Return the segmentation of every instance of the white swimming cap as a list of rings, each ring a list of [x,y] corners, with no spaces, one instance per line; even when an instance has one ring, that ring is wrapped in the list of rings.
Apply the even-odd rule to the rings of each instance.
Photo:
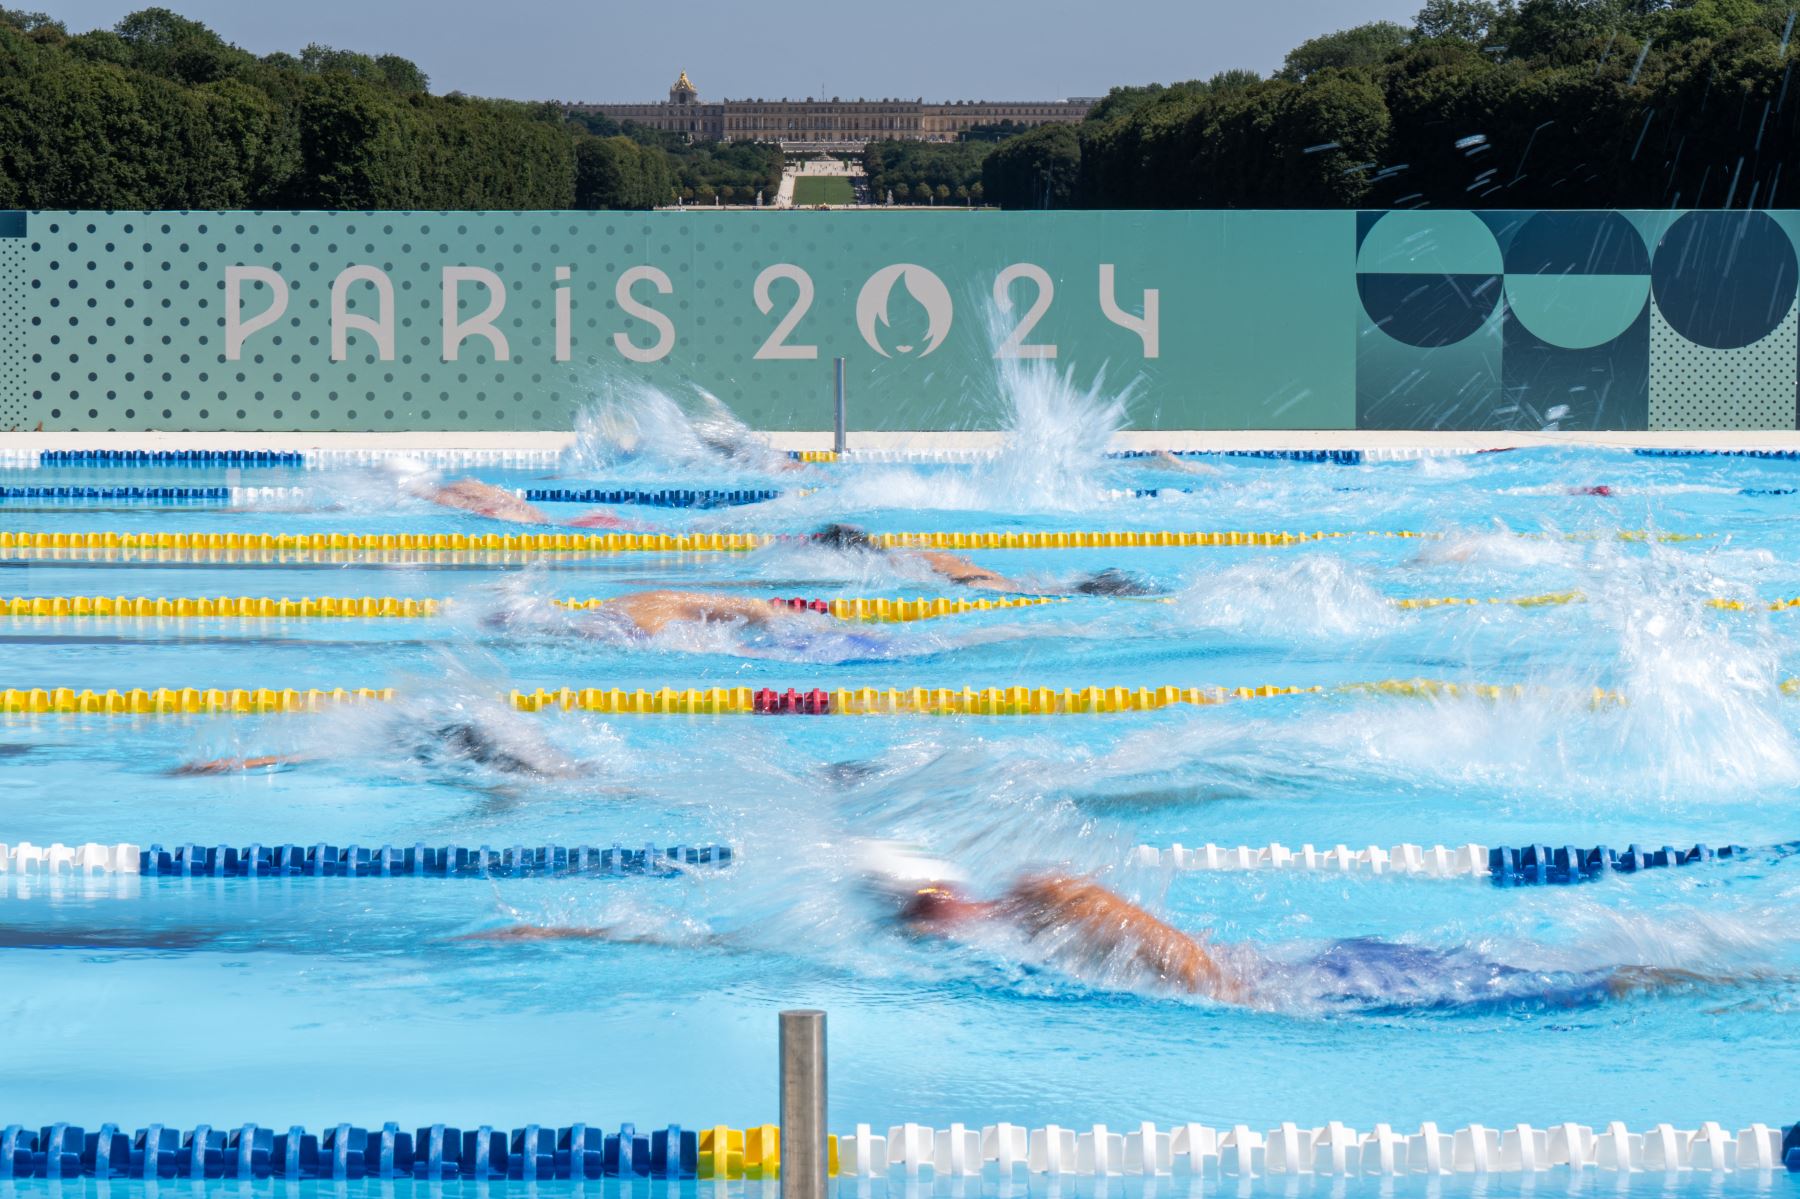
[[[897,889],[912,889],[926,884],[946,882],[958,883],[967,881],[967,874],[952,864],[897,841],[877,839],[863,839],[856,842],[857,859],[863,872],[876,885]]]

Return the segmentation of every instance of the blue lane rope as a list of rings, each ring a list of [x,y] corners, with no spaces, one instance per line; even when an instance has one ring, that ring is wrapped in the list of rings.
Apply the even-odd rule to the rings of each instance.
[[[1189,458],[1230,457],[1341,465],[1361,465],[1364,461],[1364,452],[1356,449],[1263,449],[1259,450],[1200,450],[1166,451],[1170,456],[1180,459]],[[1145,459],[1158,457],[1163,451],[1132,450],[1109,452],[1106,456],[1112,459]]]
[[[649,490],[627,489],[574,489],[528,488],[523,491],[523,498],[530,502],[576,503],[710,509],[761,503],[779,498],[783,493],[776,489],[667,489]]]
[[[1656,869],[1684,866],[1718,860],[1741,860],[1753,852],[1741,846],[1729,845],[1715,849],[1700,844],[1684,850],[1666,846],[1647,851],[1632,843],[1623,852],[1602,846],[1585,849],[1573,846],[1553,847],[1549,846],[1499,847],[1489,850],[1489,874],[1496,885],[1507,886],[1583,883],[1613,873],[1627,874]],[[1800,842],[1758,849],[1761,854],[1785,855],[1800,851]]]
[[[513,847],[430,847],[420,844],[405,848],[318,845],[178,846],[168,850],[154,843],[139,852],[139,873],[148,876],[214,877],[401,877],[474,878],[621,875],[674,875],[691,866],[728,866],[734,852],[726,846],[624,847],[565,846]]]
[[[1639,457],[1673,458],[1702,458],[1719,457],[1779,460],[1800,460],[1800,450],[1780,449],[1687,449],[1635,447],[1632,452]]]
[[[190,1130],[154,1125],[128,1133],[115,1124],[103,1124],[95,1131],[60,1123],[34,1130],[13,1124],[0,1131],[0,1179],[56,1178],[349,1180],[361,1178],[472,1179],[597,1179],[608,1177],[691,1179],[698,1177],[699,1132],[674,1125],[645,1134],[624,1123],[615,1134],[582,1123],[561,1128],[532,1125],[509,1131],[484,1125],[469,1131],[437,1124],[406,1133],[391,1121],[375,1131],[344,1124],[314,1134],[297,1125],[284,1131],[247,1124],[229,1130],[203,1125]]]
[[[208,487],[154,486],[13,485],[0,487],[0,499],[152,500],[169,501],[227,501],[231,499],[232,488],[225,486]]]
[[[942,1130],[914,1124],[891,1127],[884,1138],[862,1123],[851,1136],[837,1135],[837,1178],[878,1179],[899,1168],[911,1177],[927,1166],[949,1176],[980,1177],[992,1163],[1006,1179],[1022,1167],[1033,1174],[1221,1177],[1275,1175],[1428,1175],[1537,1173],[1562,1160],[1571,1168],[1629,1173],[1800,1172],[1800,1125],[1753,1124],[1734,1135],[1715,1121],[1687,1130],[1664,1124],[1638,1135],[1617,1121],[1600,1130],[1582,1125],[1441,1128],[1426,1123],[1412,1136],[1383,1125],[1366,1135],[1335,1122],[1322,1128],[1287,1123],[1265,1133],[1242,1124],[1224,1131],[1199,1124],[1176,1125],[1167,1132],[1148,1122],[1121,1136],[1098,1124],[1085,1133],[1052,1125],[1033,1129],[1007,1124]],[[690,1130],[674,1124],[643,1135],[630,1123],[611,1134],[585,1124],[517,1128],[426,1126],[409,1133],[391,1121],[374,1130],[342,1123],[315,1134],[295,1125],[282,1132],[248,1123],[233,1129],[149,1127],[128,1132],[109,1122],[93,1132],[72,1124],[0,1127],[0,1179],[352,1180],[365,1178],[425,1180],[740,1179],[778,1177],[777,1128]]]
[[[304,454],[293,451],[235,450],[178,450],[156,451],[134,450],[46,450],[40,452],[39,465],[131,465],[154,464],[192,465],[277,466],[300,466],[304,464]]]

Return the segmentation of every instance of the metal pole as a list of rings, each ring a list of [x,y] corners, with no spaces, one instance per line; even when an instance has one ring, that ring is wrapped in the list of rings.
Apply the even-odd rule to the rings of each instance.
[[[817,1010],[788,1010],[780,1012],[780,1171],[782,1199],[826,1199],[828,1159],[826,1086],[827,1082],[825,1012]]]
[[[847,449],[847,415],[845,379],[846,375],[846,359],[838,356],[835,360],[835,427],[834,449],[837,454],[844,454]]]

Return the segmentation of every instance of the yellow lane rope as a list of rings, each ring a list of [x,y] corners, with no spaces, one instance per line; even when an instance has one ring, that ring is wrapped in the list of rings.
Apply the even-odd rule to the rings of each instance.
[[[972,689],[839,689],[819,692],[832,715],[928,714],[933,715],[1037,715],[1150,711],[1176,705],[1208,706],[1238,700],[1318,692],[1320,688],[1264,687],[1248,688],[1095,688],[1063,689],[1019,687]],[[593,689],[568,689],[512,693],[512,705],[520,711],[573,710],[611,714],[737,714],[757,711],[758,689],[744,687],[701,690],[634,691]]]
[[[1391,601],[1395,606],[1405,609],[1427,609],[1451,606],[1506,605],[1522,607],[1552,606],[1586,602],[1586,597],[1581,592],[1572,591],[1520,597],[1422,597],[1395,599]]]
[[[94,692],[69,688],[0,690],[0,713],[97,713],[115,715],[167,715],[184,714],[237,715],[314,711],[336,704],[364,701],[386,701],[394,699],[393,689],[281,690],[266,689],[242,690],[168,689]]]
[[[437,616],[443,608],[442,600],[395,597],[314,597],[288,598],[248,597],[134,597],[122,596],[45,596],[0,598],[0,617],[205,618],[261,618],[284,619],[347,618],[425,618]]]
[[[443,614],[451,600],[391,596],[299,597],[168,597],[77,595],[0,597],[0,617],[31,618],[63,618],[78,617],[154,619],[217,618],[317,619],[430,618]],[[1066,596],[1026,596],[969,598],[906,598],[834,597],[821,600],[830,616],[843,620],[898,623],[920,621],[976,611],[1007,610],[1070,602]],[[1514,597],[1415,597],[1390,599],[1400,609],[1423,610],[1450,607],[1497,605],[1531,608],[1586,603],[1588,598],[1579,590]],[[1763,602],[1717,597],[1705,601],[1712,608],[1735,611],[1785,611],[1800,607],[1800,597]],[[570,610],[593,610],[607,605],[608,597],[552,599],[553,606]],[[1124,597],[1135,600],[1167,604],[1178,602],[1171,597]]]
[[[1577,591],[1517,597],[1418,597],[1391,600],[1395,606],[1405,609],[1427,609],[1451,606],[1508,605],[1528,608],[1585,603],[1588,597]],[[1786,598],[1767,602],[1715,597],[1704,602],[1711,608],[1735,611],[1781,611],[1800,607],[1800,598]]]
[[[370,553],[485,554],[552,554],[655,552],[746,552],[783,540],[804,543],[806,535],[786,537],[762,533],[402,533],[295,533],[289,534],[174,532],[157,533],[0,531],[0,555],[17,557],[50,554],[200,554],[213,556]],[[1127,530],[1052,530],[1048,531],[942,531],[869,534],[879,547],[961,551],[1025,549],[1251,547],[1273,547],[1347,538],[1416,539],[1442,536],[1411,531],[1303,532]],[[1656,534],[1626,529],[1610,535],[1621,540],[1687,541],[1707,536],[1703,534]],[[1573,534],[1570,539],[1589,539],[1595,534]]]
[[[384,596],[254,597],[250,596],[172,597],[77,595],[0,597],[0,617],[33,618],[83,617],[152,619],[215,618],[317,619],[430,618],[441,615],[452,601],[426,598]],[[829,615],[842,620],[899,623],[932,619],[975,611],[1008,610],[1069,602],[1068,597],[1050,596],[966,598],[906,598],[835,597],[822,600]],[[1493,605],[1531,608],[1586,603],[1588,598],[1579,590],[1514,597],[1415,597],[1390,599],[1395,607],[1411,610]],[[1763,602],[1716,597],[1706,600],[1707,607],[1735,611],[1782,611],[1800,608],[1800,597]],[[551,600],[554,606],[570,610],[594,610],[612,601],[605,597],[573,598]],[[1165,604],[1178,602],[1171,597],[1124,597]]]
[[[170,619],[225,618],[288,619],[350,618],[432,618],[444,612],[451,601],[388,596],[271,598],[267,597],[134,597],[122,596],[45,596],[0,598],[0,617]],[[840,597],[824,600],[829,615],[844,620],[899,623],[925,620],[977,611],[1014,609],[1066,602],[1063,597],[930,598],[901,599]],[[610,601],[602,598],[552,600],[555,606],[576,611],[600,608]]]
[[[978,611],[1015,609],[1067,602],[1064,597],[1027,597],[889,599],[858,597],[840,597],[823,600],[830,615],[841,620],[896,623],[912,622]],[[570,599],[552,601],[558,607],[574,610],[590,610],[603,607],[610,602],[607,598]]]
[[[945,689],[842,689],[780,694],[771,689],[737,688],[635,690],[586,688],[510,692],[507,703],[520,712],[578,711],[610,715],[737,715],[768,711],[799,711],[822,715],[892,715],[907,714],[989,716],[1102,714],[1153,711],[1179,705],[1209,706],[1261,698],[1329,694],[1444,700],[1474,699],[1495,701],[1554,696],[1558,693],[1543,686],[1470,684],[1420,678],[1305,687],[1267,686],[1241,688],[1105,687],[1066,689],[1020,687]],[[338,704],[394,700],[393,689],[283,690],[174,689],[102,691],[51,688],[0,690],[0,714],[243,715],[314,711]],[[1590,708],[1623,706],[1629,701],[1622,693],[1595,687],[1586,696]],[[1787,678],[1778,685],[1784,695],[1800,695],[1800,678]]]

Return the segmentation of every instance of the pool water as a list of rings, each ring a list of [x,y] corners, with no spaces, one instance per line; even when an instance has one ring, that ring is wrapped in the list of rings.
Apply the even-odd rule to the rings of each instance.
[[[806,621],[799,632],[678,625],[648,640],[547,602],[666,587],[814,598],[958,594],[917,562],[788,542],[744,554],[578,554],[533,564],[205,564],[131,560],[10,563],[5,595],[378,595],[450,599],[439,619],[186,620],[0,618],[5,687],[394,687],[395,702],[268,717],[9,716],[0,725],[0,842],[731,845],[735,865],[669,879],[257,879],[5,876],[0,941],[8,1122],[304,1124],[762,1123],[774,1120],[776,1010],[810,1005],[830,1012],[832,1127],[898,1124],[1394,1124],[1793,1122],[1800,953],[1792,934],[1800,861],[1777,853],[1564,886],[1502,888],[1470,880],[1315,873],[1170,871],[1130,864],[1134,845],[1776,845],[1800,837],[1800,701],[1780,685],[1800,672],[1800,611],[1765,607],[1800,594],[1800,465],[1784,462],[1544,449],[1349,466],[1214,458],[1197,475],[1036,444],[992,463],[952,466],[830,465],[787,473],[722,458],[573,454],[558,471],[473,471],[505,487],[782,486],[781,500],[720,510],[617,509],[653,528],[801,533],[834,519],[880,531],[1109,529],[1346,531],[1353,536],[1282,547],[971,552],[976,561],[1049,593],[1109,566],[1131,571],[1158,597],[1100,597],[903,624]],[[1177,927],[1209,933],[1260,988],[1249,1008],[1178,994],[1126,961],[1085,959],[996,934],[952,942],[904,937],[862,878],[858,844],[894,839],[952,862],[985,895],[1032,871],[1088,871]],[[1312,693],[1137,713],[993,717],[617,716],[509,711],[506,693],[537,688],[1317,686]],[[308,509],[6,503],[0,527],[29,531],[494,532],[494,523],[412,499],[391,472],[58,467],[5,473],[0,482],[300,485]],[[1619,969],[1685,981],[1599,1002],[1567,1002],[1570,989]],[[1401,695],[1350,685],[1414,678],[1520,687],[1499,697]],[[1402,962],[1323,970],[1319,955],[1354,938],[1409,946]],[[179,763],[259,753],[299,757],[285,768],[198,778],[170,773]],[[613,939],[522,943],[469,938],[514,924],[610,928]],[[507,751],[501,764],[443,733],[470,723]],[[1485,602],[1415,609],[1394,602],[1424,596]]]

